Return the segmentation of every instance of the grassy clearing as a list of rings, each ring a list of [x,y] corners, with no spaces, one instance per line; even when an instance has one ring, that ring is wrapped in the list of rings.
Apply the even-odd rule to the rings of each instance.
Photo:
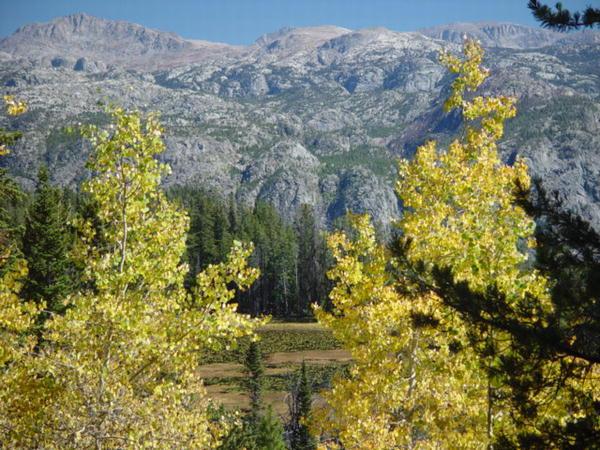
[[[340,345],[330,332],[316,323],[276,322],[258,329],[261,345],[261,349],[264,355],[275,353],[315,350],[324,350],[339,349]],[[218,363],[242,363],[250,341],[249,339],[242,339],[238,344],[237,348],[228,352],[213,353],[200,356],[202,365]]]
[[[276,322],[265,326],[259,330],[262,351],[265,359],[264,398],[266,404],[271,404],[276,412],[284,416],[288,413],[286,398],[299,368],[303,361],[307,364],[308,373],[316,392],[330,387],[332,378],[336,375],[344,375],[351,361],[350,354],[341,348],[329,331],[315,323],[300,323]],[[249,403],[245,390],[246,376],[244,372],[243,360],[249,341],[242,341],[235,350],[218,354],[204,355],[199,372],[204,379],[210,397],[230,409],[246,409]]]

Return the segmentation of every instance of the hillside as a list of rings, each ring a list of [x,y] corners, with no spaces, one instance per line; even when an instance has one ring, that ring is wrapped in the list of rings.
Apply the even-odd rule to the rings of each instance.
[[[487,47],[486,64],[493,74],[484,86],[486,92],[501,92],[519,97],[519,116],[511,121],[501,149],[508,163],[518,155],[527,158],[533,175],[542,177],[549,187],[560,191],[569,206],[600,225],[600,59],[600,32],[587,32],[568,35],[508,24],[458,24],[410,33],[379,29],[352,30],[331,26],[282,30],[259,38],[253,45],[242,47],[187,40],[171,33],[148,29],[138,25],[79,14],[56,19],[50,23],[26,25],[0,42],[0,83],[4,90],[28,102],[30,111],[7,124],[27,133],[6,164],[25,186],[32,186],[39,164],[48,163],[54,180],[64,185],[74,185],[85,176],[84,164],[88,149],[77,139],[63,132],[64,125],[104,119],[97,101],[111,101],[132,108],[160,111],[167,131],[165,160],[174,168],[166,183],[205,185],[249,204],[260,198],[269,201],[290,219],[302,203],[315,204],[324,222],[330,222],[348,210],[371,212],[384,226],[399,214],[399,205],[393,191],[396,157],[411,157],[416,147],[427,139],[436,138],[445,143],[460,130],[460,120],[440,109],[451,79],[437,61],[440,50],[458,51],[463,34],[478,38]]]

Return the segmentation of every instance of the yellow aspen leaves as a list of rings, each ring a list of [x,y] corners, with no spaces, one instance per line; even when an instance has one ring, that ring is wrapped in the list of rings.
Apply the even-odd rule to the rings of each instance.
[[[409,255],[411,259],[450,268],[458,281],[467,281],[474,290],[484,290],[493,283],[514,302],[523,301],[528,294],[544,300],[543,307],[550,308],[546,280],[535,271],[522,269],[528,258],[528,248],[533,245],[534,222],[516,202],[518,188],[528,188],[530,183],[525,162],[519,157],[511,167],[500,161],[496,141],[503,136],[504,121],[516,114],[515,99],[508,97],[475,97],[471,100],[465,99],[468,93],[477,89],[489,74],[480,67],[484,51],[473,41],[466,41],[463,60],[451,55],[442,55],[441,60],[450,70],[458,75],[452,86],[452,93],[445,105],[446,109],[460,108],[465,120],[465,136],[463,140],[454,140],[445,152],[438,150],[435,142],[429,142],[418,148],[413,161],[401,161],[399,165],[399,179],[396,186],[397,195],[403,200],[405,210],[399,225],[405,238],[410,240]]]
[[[11,393],[3,390],[0,405],[0,442],[16,447],[71,448],[191,448],[204,449],[216,447],[226,429],[224,424],[210,420],[208,412],[209,401],[197,368],[202,350],[234,345],[237,338],[251,334],[263,322],[237,313],[233,300],[236,290],[247,289],[259,273],[246,264],[253,247],[236,242],[226,262],[211,266],[199,274],[194,292],[184,290],[183,280],[188,268],[182,261],[189,219],[185,212],[168,201],[160,187],[161,178],[169,168],[155,159],[164,149],[158,116],[111,109],[112,126],[105,129],[86,127],[83,132],[95,146],[88,166],[93,176],[82,187],[97,205],[98,224],[80,220],[78,224],[80,239],[75,255],[85,268],[86,286],[69,298],[66,313],[47,320],[38,352],[20,363],[10,381]]]
[[[15,100],[13,96],[9,95],[5,95],[3,97],[6,107],[7,114],[13,116],[21,115],[27,111],[27,104],[24,102]]]
[[[492,443],[495,428],[510,429],[509,414],[494,403],[495,391],[486,369],[493,362],[481,358],[471,346],[468,326],[436,294],[421,284],[408,267],[376,242],[367,216],[352,218],[356,237],[350,240],[344,233],[334,233],[328,241],[336,263],[329,275],[334,282],[331,298],[334,308],[330,314],[316,308],[317,316],[352,353],[354,361],[348,378],[335,380],[332,391],[324,394],[327,404],[316,414],[314,428],[325,435],[337,438],[344,448],[359,449],[428,448],[487,448]],[[515,98],[471,96],[489,74],[481,65],[484,53],[478,43],[467,41],[464,48],[464,59],[445,53],[440,59],[456,76],[445,110],[459,108],[465,121],[464,135],[442,152],[432,140],[419,147],[413,160],[400,162],[396,191],[404,205],[404,213],[397,225],[407,249],[407,263],[450,268],[455,280],[467,282],[473,290],[483,292],[494,283],[516,309],[530,298],[539,298],[541,308],[551,309],[546,280],[534,270],[527,269],[529,247],[533,247],[534,223],[516,203],[517,190],[530,186],[526,164],[520,158],[511,166],[504,165],[499,156],[496,143],[504,133],[504,121],[516,114]],[[488,335],[492,341],[499,336]]]
[[[0,230],[0,384],[2,384],[2,376],[7,368],[4,366],[14,364],[25,354],[31,350],[35,341],[26,333],[33,324],[38,307],[31,303],[23,302],[18,297],[22,284],[22,280],[27,276],[27,265],[23,259],[15,257],[14,246],[9,244],[9,237]],[[24,102],[16,101],[12,96],[6,95],[3,97],[8,115],[15,116],[24,113],[28,108]],[[0,156],[7,155],[10,150],[0,141]],[[0,194],[4,192],[4,189],[0,189]],[[3,385],[0,390],[6,389]],[[0,182],[6,182],[3,178]]]
[[[456,448],[483,448],[480,443],[485,442],[484,381],[474,354],[465,349],[468,344],[464,327],[453,317],[447,314],[438,297],[428,292],[420,292],[407,280],[399,279],[390,272],[390,265],[394,264],[386,249],[375,242],[375,232],[367,215],[350,217],[356,237],[352,241],[344,233],[335,233],[329,237],[328,243],[336,262],[329,275],[335,284],[330,295],[334,308],[331,313],[315,308],[318,320],[333,331],[334,335],[351,352],[354,361],[348,378],[335,378],[332,390],[323,394],[327,404],[314,413],[313,430],[326,436],[333,433],[347,449],[439,448],[453,442]]]

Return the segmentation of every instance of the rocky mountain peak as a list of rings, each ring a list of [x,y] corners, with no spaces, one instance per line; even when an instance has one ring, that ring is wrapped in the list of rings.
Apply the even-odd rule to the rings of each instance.
[[[294,52],[313,49],[332,39],[352,32],[352,30],[335,26],[320,26],[296,28],[285,27],[273,33],[265,34],[255,41],[255,45],[262,49],[272,52],[285,50]]]
[[[185,50],[192,47],[191,43],[173,33],[154,30],[131,22],[107,20],[83,13],[79,13],[57,18],[47,23],[34,23],[22,27],[9,37],[0,40],[0,51],[31,59],[47,57],[79,58],[83,57],[110,62],[126,57]]]
[[[262,199],[271,203],[290,221],[301,203],[313,204],[323,223],[330,223],[346,211],[369,212],[384,226],[400,213],[393,187],[397,157],[412,157],[417,146],[431,138],[446,142],[461,130],[460,116],[444,113],[442,106],[451,78],[437,60],[442,49],[459,53],[464,34],[480,40],[484,46],[504,49],[486,52],[486,64],[492,72],[482,91],[483,95],[502,93],[518,97],[519,116],[509,121],[501,149],[508,162],[521,155],[529,163],[532,176],[541,177],[549,190],[557,189],[570,207],[600,227],[600,116],[599,31],[562,34],[510,24],[455,24],[417,32],[399,32],[381,28],[353,30],[331,26],[288,28],[263,36],[250,46],[239,47],[187,39],[133,24],[78,14],[24,27],[0,42],[0,86],[29,104],[29,112],[7,124],[26,133],[5,164],[24,185],[33,186],[38,165],[45,163],[58,183],[73,186],[85,177],[86,147],[63,132],[65,126],[98,119],[97,101],[107,98],[128,108],[160,110],[167,132],[164,159],[174,169],[166,184],[198,184],[249,203]]]
[[[564,34],[539,28],[534,28],[516,24],[508,23],[482,22],[478,23],[457,23],[429,28],[420,30],[420,32],[430,37],[460,44],[463,42],[465,36],[479,40],[484,47],[498,47],[520,49],[528,49],[544,47],[550,45],[564,37]]]

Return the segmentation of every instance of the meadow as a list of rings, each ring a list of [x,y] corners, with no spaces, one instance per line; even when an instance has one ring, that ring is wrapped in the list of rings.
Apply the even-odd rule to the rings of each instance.
[[[265,368],[264,385],[264,403],[271,405],[276,413],[285,417],[288,412],[287,400],[296,375],[303,361],[306,363],[315,394],[315,401],[319,401],[318,392],[330,387],[332,378],[337,374],[343,374],[347,369],[351,360],[349,352],[340,348],[339,342],[333,337],[332,333],[316,323],[286,322],[272,322],[258,330]],[[223,404],[227,409],[247,409],[249,401],[245,387],[246,375],[243,362],[250,340],[246,339],[240,342],[237,348],[230,351],[203,355],[199,373],[204,380],[209,396],[217,403]]]

